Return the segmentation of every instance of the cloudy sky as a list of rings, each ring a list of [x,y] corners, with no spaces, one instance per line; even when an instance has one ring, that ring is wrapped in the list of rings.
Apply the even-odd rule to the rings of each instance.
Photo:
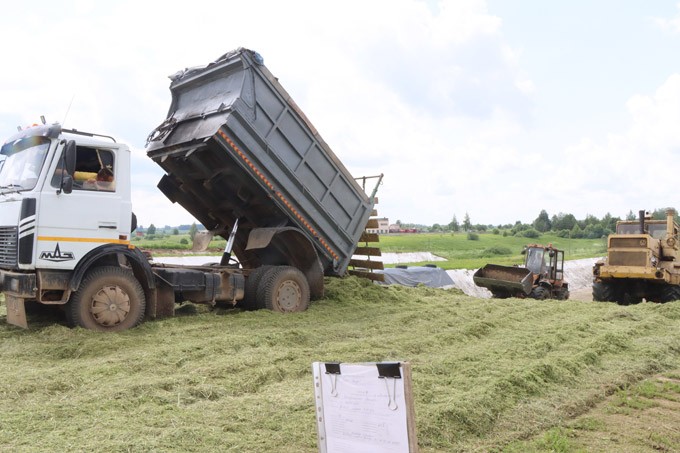
[[[162,173],[143,151],[147,134],[165,118],[170,102],[168,75],[186,67],[207,64],[229,50],[243,46],[257,51],[354,176],[386,174],[379,192],[378,214],[403,222],[445,224],[468,213],[473,223],[496,224],[533,221],[543,208],[551,215],[560,213],[625,216],[630,210],[680,206],[677,179],[680,160],[680,9],[679,1],[585,0],[550,2],[527,0],[456,0],[234,1],[35,1],[26,7],[17,2],[2,7],[0,93],[0,135],[3,139],[42,116],[71,128],[112,135],[133,147],[133,205],[141,224],[174,225],[194,222],[191,216],[167,200],[155,187]]]

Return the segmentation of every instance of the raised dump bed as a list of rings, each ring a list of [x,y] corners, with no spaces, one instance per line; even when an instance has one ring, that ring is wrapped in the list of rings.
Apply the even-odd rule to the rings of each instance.
[[[245,269],[293,260],[300,239],[281,232],[287,229],[299,230],[315,246],[325,275],[343,275],[373,209],[375,190],[369,196],[361,188],[279,83],[264,65],[261,57],[255,52],[242,48],[226,54],[204,67],[188,69],[171,76],[172,103],[166,119],[149,137],[147,154],[167,172],[158,186],[169,199],[179,203],[207,228],[226,238],[238,219],[233,251]],[[275,234],[283,238],[272,247],[262,248]]]
[[[531,293],[533,284],[533,273],[527,268],[505,266],[488,264],[474,272],[473,281],[477,286],[484,287],[490,290],[495,297],[511,297],[521,294],[528,295]]]

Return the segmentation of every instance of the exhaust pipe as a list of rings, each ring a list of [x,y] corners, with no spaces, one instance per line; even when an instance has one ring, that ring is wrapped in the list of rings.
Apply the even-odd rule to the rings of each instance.
[[[667,233],[668,237],[672,237],[674,234],[674,218],[676,211],[672,208],[670,208],[666,210],[667,222]]]
[[[640,209],[639,214],[640,230],[640,234],[645,234],[645,211]]]

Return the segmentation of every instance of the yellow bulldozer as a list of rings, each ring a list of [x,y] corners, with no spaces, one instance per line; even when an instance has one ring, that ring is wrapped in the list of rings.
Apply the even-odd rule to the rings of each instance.
[[[674,221],[675,209],[667,209],[665,220],[653,220],[649,213],[640,210],[638,220],[617,222],[616,232],[608,237],[607,255],[605,259],[596,262],[593,268],[593,300],[614,302],[624,305],[638,303],[643,300],[662,303],[680,299],[680,269],[678,237],[679,225]]]

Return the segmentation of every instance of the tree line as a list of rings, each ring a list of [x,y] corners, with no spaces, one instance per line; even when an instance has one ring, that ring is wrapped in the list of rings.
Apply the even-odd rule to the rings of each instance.
[[[589,214],[583,219],[579,220],[573,214],[561,212],[550,216],[546,210],[542,209],[536,218],[530,224],[517,221],[513,224],[503,224],[495,225],[473,224],[467,211],[461,223],[454,214],[452,221],[447,224],[435,224],[428,228],[430,232],[476,232],[520,236],[531,238],[535,238],[544,233],[551,233],[561,237],[595,239],[605,237],[614,232],[618,221],[623,220],[635,220],[639,217],[631,209],[624,219],[607,213],[601,218]],[[666,208],[658,208],[651,213],[653,219],[662,220],[666,218]],[[676,212],[676,222],[680,220]]]

